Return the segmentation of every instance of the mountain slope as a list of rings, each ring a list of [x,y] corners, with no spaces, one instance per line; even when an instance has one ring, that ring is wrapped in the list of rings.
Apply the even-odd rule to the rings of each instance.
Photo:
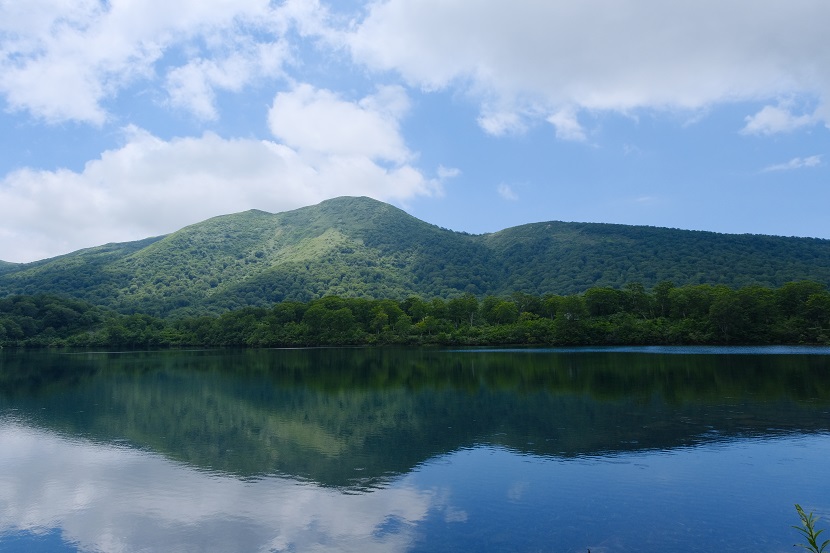
[[[679,284],[724,284],[734,288],[754,284],[777,286],[794,280],[811,279],[830,284],[830,241],[805,238],[791,238],[756,235],[733,235],[652,227],[608,224],[548,222],[518,226],[480,237],[506,269],[498,291],[524,290],[538,295],[552,290],[558,293],[576,293],[593,286],[607,286],[619,288],[630,282],[643,282],[647,287],[666,279]]]
[[[481,236],[452,232],[424,222],[390,205],[367,198],[337,198],[318,205],[275,214],[255,210],[213,218],[162,237],[92,248],[28,264],[0,264],[0,297],[13,294],[60,293],[126,312],[189,315],[251,305],[265,305],[288,299],[305,301],[324,295],[333,295],[402,299],[408,296],[451,297],[467,292],[478,295],[523,292],[535,294],[579,292],[593,286],[622,286],[630,282],[642,282],[647,288],[666,278],[678,284],[699,283],[778,286],[792,280],[811,279],[830,284],[830,240],[722,234],[634,226],[556,222],[528,224]]]
[[[143,249],[160,239],[156,237],[128,243],[115,243],[86,249],[49,259],[23,264],[15,264],[4,272],[0,272],[0,297],[17,294],[58,293],[82,299],[102,305],[111,305],[119,290],[129,282],[131,274],[117,270],[116,263],[126,256]]]
[[[276,214],[256,210],[209,219],[166,236],[135,243],[104,246],[19,266],[0,276],[0,296],[46,292],[61,293],[127,312],[135,311],[156,314],[185,314],[272,303],[285,299],[307,300],[324,294],[400,298],[413,294],[445,297],[466,289],[481,294],[492,287],[492,275],[484,278],[477,274],[488,271],[489,252],[484,245],[471,242],[469,237],[425,223],[392,206],[366,198],[337,198],[314,206]],[[483,287],[471,286],[467,275]]]
[[[0,274],[2,274],[11,270],[15,269],[18,264],[0,260]]]

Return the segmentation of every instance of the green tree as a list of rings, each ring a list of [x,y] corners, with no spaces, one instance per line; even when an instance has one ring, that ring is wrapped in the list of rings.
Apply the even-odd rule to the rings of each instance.
[[[448,320],[448,314],[447,305],[444,299],[440,298],[433,298],[429,304],[428,313],[437,319],[442,320]]]
[[[373,308],[372,313],[373,316],[370,327],[376,334],[380,334],[383,331],[389,329],[390,318],[384,309],[379,304]]]
[[[429,313],[429,306],[425,301],[418,297],[412,296],[402,302],[401,306],[404,311],[411,319],[415,323],[422,321]]]
[[[559,304],[557,315],[554,321],[554,325],[553,332],[555,341],[559,343],[573,345],[586,343],[588,337],[587,333],[588,327],[587,323],[588,311],[582,296],[573,295],[571,296],[565,296]]]
[[[624,294],[627,312],[637,315],[644,318],[653,318],[653,307],[651,299],[645,291],[643,284],[639,282],[632,282],[625,285],[624,290]]]
[[[491,312],[491,316],[495,324],[501,324],[501,325],[513,323],[517,321],[519,314],[519,308],[511,301],[503,300],[496,304]]]
[[[609,287],[595,287],[586,291],[584,295],[584,300],[590,316],[608,316],[623,310],[627,299],[624,293]]]
[[[783,316],[788,317],[804,316],[806,303],[809,297],[815,294],[820,294],[826,291],[825,286],[817,282],[811,281],[799,281],[786,283],[775,291],[775,297],[779,310]]]
[[[456,327],[463,324],[473,326],[475,317],[479,309],[479,303],[477,298],[471,294],[464,294],[463,296],[451,299],[447,303],[448,316]]]
[[[541,315],[542,309],[542,303],[540,297],[527,293],[518,291],[512,293],[510,297],[512,301],[517,307],[519,314],[528,313],[532,313],[537,315]]]
[[[652,292],[653,294],[656,313],[658,317],[668,317],[671,311],[671,292],[676,288],[673,282],[664,280],[655,285]]]
[[[562,300],[562,296],[551,294],[545,294],[541,301],[541,307],[542,315],[552,320],[555,318]]]
[[[710,310],[711,304],[714,298],[714,288],[710,285],[688,285],[669,290],[670,313],[672,318],[678,319],[695,318],[700,319],[708,317]]]

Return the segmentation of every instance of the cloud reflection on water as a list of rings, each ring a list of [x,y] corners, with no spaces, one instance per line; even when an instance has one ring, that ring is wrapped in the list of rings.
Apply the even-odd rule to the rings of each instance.
[[[415,489],[404,482],[368,493],[345,494],[338,490],[274,475],[250,481],[194,469],[153,453],[65,437],[16,422],[2,422],[0,429],[0,536],[21,532],[39,534],[60,527],[64,541],[79,543],[79,550],[110,552],[150,550],[191,551],[358,551],[362,553],[404,551],[413,539],[415,523],[424,520],[437,501],[434,492]]]

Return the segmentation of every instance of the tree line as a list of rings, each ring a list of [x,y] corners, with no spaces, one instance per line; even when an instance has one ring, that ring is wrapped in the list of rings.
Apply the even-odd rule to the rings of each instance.
[[[305,302],[283,301],[268,307],[246,307],[211,316],[164,318],[138,313],[124,315],[80,301],[50,295],[16,296],[0,300],[0,346],[140,347],[229,346],[256,347],[285,347],[338,345],[641,345],[830,344],[830,293],[823,284],[810,281],[791,282],[777,288],[750,286],[735,289],[720,285],[676,285],[664,280],[648,290],[640,283],[630,283],[622,288],[594,287],[580,294],[567,295],[514,293],[506,296],[476,296],[468,293],[451,299],[411,297],[401,301],[327,296]]]

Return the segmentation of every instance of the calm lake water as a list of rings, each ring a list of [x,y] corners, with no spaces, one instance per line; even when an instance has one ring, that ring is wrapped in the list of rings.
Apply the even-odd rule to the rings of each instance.
[[[0,551],[428,552],[512,551],[525,552],[791,552],[799,540],[794,502],[823,518],[818,526],[830,529],[830,349],[802,348],[631,348],[627,349],[528,350],[348,349],[73,353],[0,351]]]

